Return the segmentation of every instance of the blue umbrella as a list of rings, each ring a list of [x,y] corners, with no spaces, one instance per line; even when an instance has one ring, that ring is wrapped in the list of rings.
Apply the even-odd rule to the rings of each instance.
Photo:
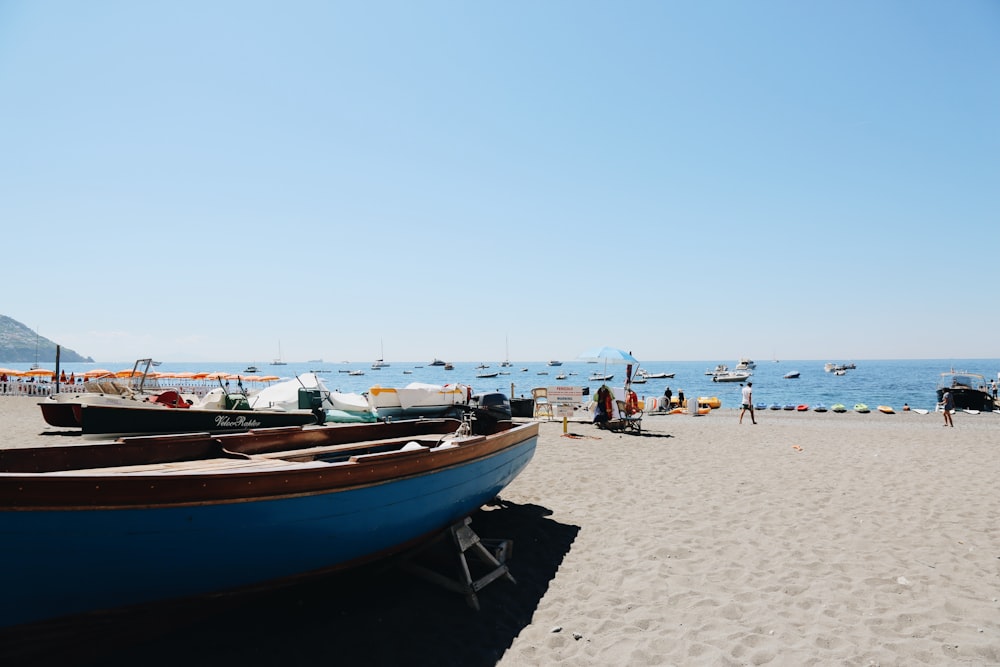
[[[581,359],[599,360],[603,359],[606,363],[610,361],[613,363],[630,363],[639,364],[638,360],[631,355],[630,353],[620,349],[607,346],[603,346],[587,349],[577,357]]]
[[[592,360],[598,360],[603,359],[605,362],[605,375],[607,375],[607,366],[608,362],[634,364],[638,367],[639,362],[631,353],[617,348],[606,346],[602,346],[589,349],[580,354],[578,358]],[[631,379],[626,376],[627,383]]]

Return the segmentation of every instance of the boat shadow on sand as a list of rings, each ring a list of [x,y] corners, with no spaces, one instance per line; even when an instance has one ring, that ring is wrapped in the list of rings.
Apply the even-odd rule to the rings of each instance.
[[[37,664],[48,659],[64,665],[130,666],[239,664],[244,665],[369,665],[430,664],[471,667],[495,665],[531,618],[581,528],[552,521],[547,507],[504,503],[474,513],[471,526],[481,538],[513,541],[507,565],[517,584],[499,578],[478,592],[479,612],[473,611],[463,596],[404,571],[399,558],[279,589],[98,615],[37,634],[33,630],[0,639],[0,658],[4,665]],[[447,562],[454,570],[435,569],[448,576],[459,571],[457,556],[450,552]],[[475,559],[469,555],[470,570]]]

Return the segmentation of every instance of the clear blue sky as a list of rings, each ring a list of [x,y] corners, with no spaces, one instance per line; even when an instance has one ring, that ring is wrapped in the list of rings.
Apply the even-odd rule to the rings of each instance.
[[[100,360],[268,361],[282,349],[284,359],[371,360],[384,348],[386,360],[499,360],[508,347],[513,360],[571,359],[588,346],[611,345],[631,350],[641,360],[964,358],[1000,356],[997,255],[1000,239],[1000,4],[992,0],[804,1],[286,2],[90,2],[0,1],[0,207],[6,262],[1,311],[67,347]]]

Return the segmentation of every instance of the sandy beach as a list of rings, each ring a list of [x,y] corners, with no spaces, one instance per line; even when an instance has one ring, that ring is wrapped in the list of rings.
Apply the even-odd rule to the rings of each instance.
[[[472,612],[460,597],[387,565],[249,599],[227,600],[154,616],[119,617],[42,646],[29,636],[8,636],[4,665],[57,655],[67,664],[144,665],[276,664],[528,666],[553,665],[1000,665],[1000,497],[998,493],[1000,414],[955,415],[955,428],[944,428],[942,415],[762,412],[754,426],[725,406],[706,416],[646,416],[642,435],[620,435],[575,422],[545,422],[534,460],[503,494],[504,505],[477,513],[472,525],[482,537],[513,539],[510,569],[518,583],[497,581],[480,592],[481,611]],[[3,448],[80,441],[44,424],[34,399],[0,397]]]

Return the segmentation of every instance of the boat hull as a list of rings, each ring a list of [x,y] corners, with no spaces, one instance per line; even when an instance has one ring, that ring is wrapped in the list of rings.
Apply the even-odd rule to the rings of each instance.
[[[992,397],[986,392],[970,388],[952,387],[947,390],[951,392],[953,401],[956,409],[968,409],[984,411],[992,411],[994,408]],[[936,392],[937,396],[937,402],[942,404],[945,388],[938,388]]]
[[[316,461],[268,474],[242,478],[218,473],[100,476],[0,474],[0,538],[5,546],[5,565],[0,574],[5,603],[0,610],[0,629],[87,612],[278,584],[352,566],[394,553],[439,532],[497,496],[531,460],[537,443],[538,424],[527,424],[436,452],[396,452],[337,462]],[[380,429],[381,424],[303,430],[314,440],[325,430]],[[17,491],[36,482],[42,487],[24,497]],[[218,441],[240,436],[217,436]]]
[[[281,411],[259,410],[219,410],[188,408],[173,408],[157,406],[122,406],[91,404],[78,404],[74,409],[82,432],[87,435],[170,433],[201,432],[217,433],[289,426],[299,426],[317,423],[317,415],[307,410]]]

